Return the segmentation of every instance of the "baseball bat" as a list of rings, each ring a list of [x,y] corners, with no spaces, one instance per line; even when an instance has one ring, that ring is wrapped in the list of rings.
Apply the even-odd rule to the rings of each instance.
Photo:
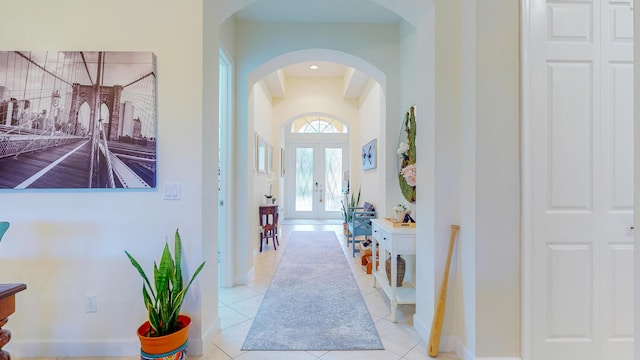
[[[447,260],[439,295],[437,301],[428,344],[428,353],[430,357],[438,357],[438,352],[445,310],[449,270],[455,241],[459,227],[458,225],[451,225],[451,233]]]

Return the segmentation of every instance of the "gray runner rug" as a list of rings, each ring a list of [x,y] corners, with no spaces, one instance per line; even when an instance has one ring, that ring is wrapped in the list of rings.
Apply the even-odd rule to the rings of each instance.
[[[243,345],[241,350],[287,350],[310,351],[350,350],[380,350],[384,348],[355,279],[334,232],[328,231],[307,232],[295,231],[290,236],[279,264]]]

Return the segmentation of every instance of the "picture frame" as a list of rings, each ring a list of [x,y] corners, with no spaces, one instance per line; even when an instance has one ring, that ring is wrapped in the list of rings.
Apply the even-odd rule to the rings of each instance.
[[[268,173],[272,173],[273,171],[273,146],[271,145],[267,145],[267,163],[266,170]]]
[[[156,54],[148,51],[129,51],[25,50],[19,51],[0,51],[0,115],[0,189],[96,189],[113,191],[157,188],[157,117]],[[99,145],[103,150],[106,166],[94,166],[93,152]],[[44,165],[52,164],[53,159],[66,159],[49,168]],[[100,86],[95,85],[96,76],[100,76]],[[109,147],[100,145],[109,142]]]
[[[285,151],[282,147],[280,150],[280,176],[283,177],[285,176]]]
[[[266,144],[265,140],[261,136],[257,135],[256,158],[257,168],[257,172],[261,173],[265,173],[266,171]]]
[[[361,161],[362,165],[362,170],[368,170],[375,169],[377,165],[377,138],[374,139],[367,143],[362,147]]]

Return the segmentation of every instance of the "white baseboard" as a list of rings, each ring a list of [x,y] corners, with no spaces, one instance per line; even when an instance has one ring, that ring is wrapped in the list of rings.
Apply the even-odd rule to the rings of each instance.
[[[455,351],[458,357],[463,360],[475,360],[475,356],[472,351],[470,351],[462,341],[458,338],[457,337],[455,347]]]
[[[203,344],[202,339],[198,339],[196,338],[194,339],[189,339],[187,351],[188,355],[202,355],[203,353]]]
[[[459,338],[450,339],[455,343],[454,345],[456,354],[460,359],[465,360],[521,360],[521,357],[498,357],[500,356],[494,357],[476,357],[471,350],[466,347]]]
[[[430,328],[431,328],[430,324],[426,324],[424,321],[424,317],[420,315],[419,317],[417,313],[413,315],[413,326],[423,341],[426,343],[428,342],[428,338],[430,333]]]
[[[249,283],[249,279],[251,275],[252,276],[254,269],[253,271],[253,267],[247,275],[240,275],[234,276],[233,282],[234,280],[234,286],[239,285],[245,285]]]
[[[51,341],[24,341],[15,338],[2,349],[6,350],[16,358],[41,357],[107,357],[130,356],[140,355],[140,343],[137,338],[125,339],[117,339],[106,341],[80,341],[76,342],[68,341],[63,342]],[[213,344],[213,341],[220,327],[220,319],[218,318],[207,330],[201,339],[193,338],[189,338],[188,351],[189,355],[200,355],[204,353],[204,344]]]
[[[200,355],[204,354],[204,352],[208,350],[208,347],[212,345],[215,338],[220,329],[220,319],[218,316],[211,326],[207,329],[203,335],[201,340],[202,344],[210,344],[207,346],[202,346],[201,352],[196,355]]]
[[[461,342],[458,337],[454,336],[443,336],[440,341],[439,346],[439,352],[449,352],[454,351],[461,358],[459,348],[464,348],[461,346]],[[414,314],[413,321],[413,326],[416,331],[424,342],[428,344],[431,328],[431,324],[428,324],[423,321],[424,317]],[[472,360],[472,358],[468,359]]]
[[[14,339],[2,350],[8,350],[15,358],[40,357],[84,357],[107,356],[111,357],[122,356],[131,356],[140,355],[140,342],[136,337],[129,339],[118,339],[106,341],[83,341],[73,342],[67,341],[63,342],[49,341],[21,341],[18,339]]]

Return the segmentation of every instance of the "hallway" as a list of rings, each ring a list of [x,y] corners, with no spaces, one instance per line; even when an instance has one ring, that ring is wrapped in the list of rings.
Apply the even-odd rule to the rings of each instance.
[[[400,305],[398,313],[398,322],[394,324],[390,320],[390,303],[383,291],[372,287],[372,277],[362,270],[357,256],[351,263],[351,267],[385,347],[385,351],[279,352],[241,352],[240,348],[251,326],[252,321],[259,308],[262,298],[270,283],[291,232],[296,231],[335,231],[347,258],[351,259],[350,248],[346,248],[342,231],[342,224],[334,221],[327,222],[295,220],[297,221],[285,221],[281,226],[280,247],[274,252],[271,244],[255,258],[255,279],[246,286],[239,286],[232,288],[220,288],[219,309],[222,330],[215,339],[213,348],[199,360],[256,359],[280,359],[304,360],[320,359],[324,360],[343,359],[355,360],[360,359],[390,359],[405,359],[410,360],[431,359],[426,352],[426,343],[422,342],[412,326],[412,319],[415,309],[414,305]],[[458,360],[454,353],[440,355],[439,359]]]

